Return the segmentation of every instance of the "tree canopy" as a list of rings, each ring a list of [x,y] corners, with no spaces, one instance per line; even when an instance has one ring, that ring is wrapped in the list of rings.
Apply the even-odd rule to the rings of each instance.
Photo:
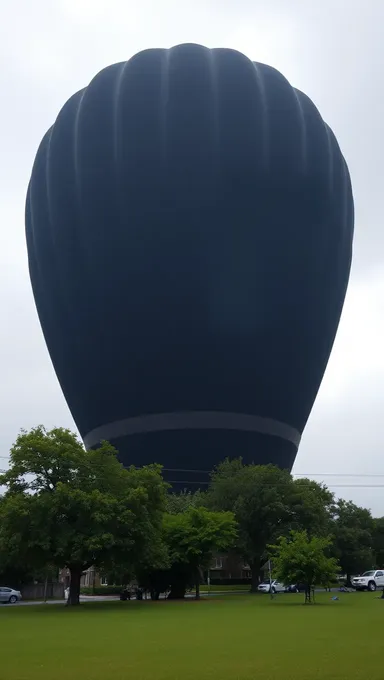
[[[224,461],[213,474],[209,496],[209,500],[213,508],[233,512],[239,525],[239,535],[237,546],[239,553],[250,566],[252,573],[252,590],[257,590],[259,579],[259,572],[265,560],[265,553],[266,547],[289,520],[290,512],[288,497],[291,486],[291,477],[288,472],[272,466],[243,465],[241,459]]]
[[[374,549],[376,565],[377,568],[382,569],[384,566],[384,517],[374,519]]]
[[[291,503],[292,520],[291,525],[291,529],[299,530],[305,529],[309,535],[328,536],[331,531],[335,501],[334,494],[323,484],[307,478],[301,478],[299,479],[294,479],[292,483],[293,491]]]
[[[177,494],[173,492],[168,494],[166,504],[166,510],[171,514],[176,514],[184,512],[191,507],[206,507],[207,503],[207,493],[198,489],[196,492],[185,490]]]
[[[289,536],[281,536],[275,545],[270,545],[269,548],[273,563],[273,569],[275,577],[284,583],[305,583],[305,602],[310,602],[313,597],[313,592],[315,585],[322,585],[326,586],[332,581],[339,570],[338,560],[328,554],[332,541],[332,537],[321,537],[315,536],[309,537],[307,531],[291,531]]]
[[[241,459],[225,460],[213,473],[208,491],[172,493],[162,479],[160,466],[124,469],[117,458],[117,451],[106,441],[97,448],[86,451],[76,435],[64,428],[46,429],[40,426],[20,433],[10,452],[10,468],[0,479],[6,491],[0,499],[0,573],[17,584],[35,574],[48,574],[47,570],[67,567],[71,573],[70,604],[78,604],[81,574],[92,565],[101,571],[118,574],[125,584],[134,574],[157,598],[160,592],[170,591],[170,597],[183,597],[188,586],[195,585],[198,593],[201,573],[208,568],[214,553],[233,550],[250,566],[252,573],[252,590],[257,591],[260,573],[268,557],[268,545],[278,546],[283,538],[291,545],[294,539],[306,545],[313,539],[324,539],[327,543],[313,544],[317,548],[327,545],[326,555],[338,560],[347,577],[373,567],[381,568],[384,564],[384,518],[373,519],[370,511],[346,500],[337,500],[325,485],[309,479],[293,479],[291,474],[272,465],[244,465]]]
[[[214,512],[202,507],[189,506],[184,512],[176,514],[166,513],[163,519],[163,537],[164,543],[167,547],[170,566],[167,570],[153,570],[141,575],[141,581],[145,581],[150,590],[159,592],[170,589],[169,595],[171,599],[184,597],[187,587],[195,585],[196,589],[196,597],[199,597],[199,587],[201,575],[201,571],[209,566],[214,552],[231,548],[237,538],[237,527],[233,512]]]
[[[239,526],[238,552],[250,566],[252,573],[252,590],[256,592],[259,581],[259,573],[267,558],[267,545],[275,541],[282,535],[288,535],[289,531],[304,529],[311,535],[328,535],[330,530],[331,512],[334,501],[333,495],[325,486],[308,479],[294,480],[289,472],[272,465],[244,465],[241,459],[225,461],[213,472],[208,501],[212,508],[233,511]]]
[[[333,537],[333,549],[335,557],[339,560],[342,570],[347,576],[347,583],[350,584],[350,577],[355,574],[359,574],[373,566],[375,562],[374,545],[374,538],[375,524],[370,511],[367,509],[359,507],[352,502],[339,499],[335,506],[332,531]]]
[[[138,470],[134,468],[127,470],[118,462],[115,449],[105,441],[98,449],[86,451],[76,435],[65,429],[58,428],[48,431],[40,425],[29,432],[21,432],[11,450],[9,470],[0,478],[0,483],[6,486],[6,493],[0,507],[0,554],[7,555],[7,562],[24,563],[40,568],[47,563],[69,568],[71,575],[69,604],[78,604],[82,571],[93,565],[101,567],[117,562],[137,564],[141,561],[155,563],[164,556],[161,535],[162,518],[165,505],[166,489],[159,466],[149,466]]]

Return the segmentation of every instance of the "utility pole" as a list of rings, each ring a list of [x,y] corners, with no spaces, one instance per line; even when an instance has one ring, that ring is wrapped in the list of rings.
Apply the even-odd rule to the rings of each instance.
[[[44,603],[48,602],[47,601],[47,596],[48,578],[48,574],[46,574],[44,586]]]

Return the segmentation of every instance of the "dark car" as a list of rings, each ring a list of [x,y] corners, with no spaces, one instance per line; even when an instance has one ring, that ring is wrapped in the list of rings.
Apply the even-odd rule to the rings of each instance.
[[[297,583],[295,584],[291,584],[287,586],[286,587],[286,592],[295,592],[293,593],[305,592],[306,588],[306,585],[302,583]]]

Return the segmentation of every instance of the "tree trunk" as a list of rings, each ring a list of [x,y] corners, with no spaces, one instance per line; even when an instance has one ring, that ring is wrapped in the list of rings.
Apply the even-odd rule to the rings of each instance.
[[[195,599],[200,599],[200,573],[199,569],[196,570],[195,583]]]
[[[48,580],[48,576],[46,575],[44,586],[44,603],[48,602],[47,601],[47,596]]]
[[[170,576],[170,591],[167,599],[182,599],[185,597],[186,591],[192,581],[191,576],[193,577],[194,573],[190,568],[186,569],[185,565],[177,565],[174,569]]]
[[[67,606],[78,606],[80,603],[80,584],[82,573],[82,567],[77,566],[69,566],[70,574],[70,585],[69,596],[67,602]]]
[[[314,587],[312,584],[308,584],[306,585],[305,594],[305,604],[312,604],[314,601]]]
[[[160,597],[160,593],[157,589],[153,588],[152,588],[150,592],[151,600],[158,601]]]
[[[351,576],[352,575],[348,574],[346,576],[346,587],[351,588],[352,586],[351,580]]]
[[[171,591],[170,591],[167,599],[171,599],[169,600],[176,599],[184,599],[186,590],[182,589],[171,589]]]
[[[260,560],[256,559],[250,563],[251,571],[251,588],[250,592],[253,593],[258,593],[259,579],[260,564]]]

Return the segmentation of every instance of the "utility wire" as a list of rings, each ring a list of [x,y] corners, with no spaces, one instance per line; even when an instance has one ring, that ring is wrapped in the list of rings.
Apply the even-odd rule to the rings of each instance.
[[[306,478],[319,477],[363,478],[384,478],[384,474],[372,473],[292,473],[292,477],[302,477]],[[375,484],[339,483],[326,484],[328,488],[384,488],[384,483]],[[175,484],[180,485],[184,484],[188,486],[192,485],[209,486],[209,480],[179,480],[168,480],[170,484]],[[175,473],[179,472],[210,475],[212,471],[204,470],[171,469],[163,468],[163,472]],[[97,467],[95,463],[91,464],[85,463],[87,473],[92,468],[97,474]],[[8,456],[1,455],[0,458],[8,460]],[[8,471],[5,469],[0,469],[0,474]],[[274,484],[267,484],[264,486],[277,486]],[[284,482],[276,485],[283,486]]]
[[[303,477],[307,478],[316,477],[349,477],[370,478],[384,478],[384,474],[372,473],[350,473],[340,472],[328,473],[330,472],[322,473],[317,473],[309,472],[307,473],[292,473],[292,477]],[[176,473],[177,472],[199,474],[211,474],[212,471],[207,470],[187,469],[177,469],[163,468],[164,471]],[[0,459],[4,459],[9,460],[9,457],[7,456],[0,455]]]

